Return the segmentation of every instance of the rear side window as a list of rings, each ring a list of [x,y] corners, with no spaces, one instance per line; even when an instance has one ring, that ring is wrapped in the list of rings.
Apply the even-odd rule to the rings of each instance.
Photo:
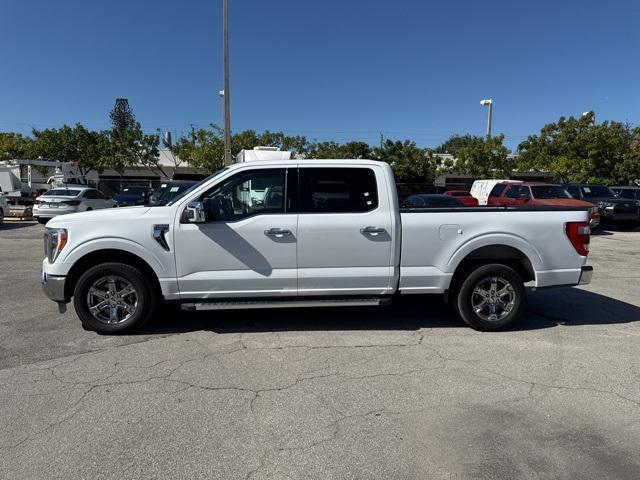
[[[300,198],[300,213],[356,213],[374,210],[378,205],[378,198],[377,185],[374,171],[369,168],[301,168],[300,173],[300,182],[299,186]]]
[[[494,186],[490,193],[490,196],[497,197],[499,197],[507,186],[507,184],[501,183],[499,183]]]
[[[529,188],[525,186],[511,186],[504,197],[515,199],[524,198],[528,198],[530,194],[529,193]]]
[[[620,197],[627,199],[634,199],[635,197],[636,191],[635,191],[631,189],[622,189],[617,192],[618,193]]]

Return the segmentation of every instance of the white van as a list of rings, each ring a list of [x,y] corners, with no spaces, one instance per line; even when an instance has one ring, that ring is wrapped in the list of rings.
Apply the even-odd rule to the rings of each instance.
[[[487,205],[488,198],[490,193],[496,184],[503,183],[522,183],[522,181],[515,180],[499,179],[484,179],[480,180],[477,180],[473,183],[470,191],[471,195],[477,199],[480,205]]]

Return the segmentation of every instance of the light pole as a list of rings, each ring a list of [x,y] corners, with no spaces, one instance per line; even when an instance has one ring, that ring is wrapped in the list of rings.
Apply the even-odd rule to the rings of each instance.
[[[222,93],[224,105],[224,141],[225,147],[224,164],[229,166],[232,162],[231,147],[230,96],[229,77],[229,55],[228,32],[228,0],[223,0],[223,42],[224,82],[224,89]]]
[[[493,100],[491,99],[484,99],[480,101],[480,105],[487,106],[488,108],[487,130],[486,136],[489,138],[491,137],[492,123],[492,118]]]

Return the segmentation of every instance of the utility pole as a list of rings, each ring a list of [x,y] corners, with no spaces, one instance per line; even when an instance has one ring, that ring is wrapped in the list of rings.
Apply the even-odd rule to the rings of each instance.
[[[232,162],[231,147],[231,133],[230,110],[230,98],[229,75],[229,53],[228,30],[228,0],[223,0],[223,38],[224,78],[223,96],[224,108],[224,141],[225,147],[224,164],[229,166]]]
[[[486,134],[487,138],[487,139],[491,137],[492,125],[492,116],[493,100],[491,99],[483,99],[480,103],[481,105],[489,107],[488,108],[487,130]]]

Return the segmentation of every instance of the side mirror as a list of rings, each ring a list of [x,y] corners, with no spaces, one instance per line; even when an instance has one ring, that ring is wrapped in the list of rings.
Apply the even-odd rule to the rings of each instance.
[[[206,222],[206,217],[204,205],[202,202],[192,202],[187,205],[186,210],[186,217],[189,223],[202,223]]]

